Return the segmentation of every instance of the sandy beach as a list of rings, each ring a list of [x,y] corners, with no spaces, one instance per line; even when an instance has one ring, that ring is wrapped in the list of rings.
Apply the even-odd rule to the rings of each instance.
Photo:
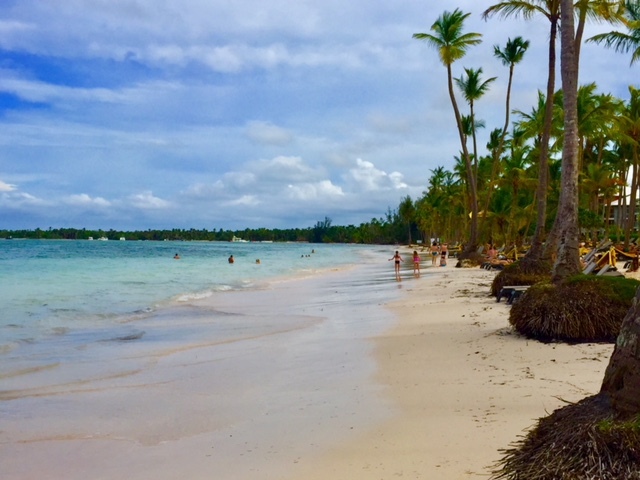
[[[438,268],[425,261],[419,279],[412,274],[410,262],[403,267],[402,281],[396,283],[386,252],[380,252],[373,266],[327,272],[317,278],[284,281],[264,291],[230,293],[213,305],[204,300],[162,313],[183,329],[204,328],[213,312],[233,329],[225,342],[202,342],[169,349],[156,342],[126,344],[126,362],[135,361],[136,368],[115,376],[74,380],[45,388],[8,392],[0,407],[0,469],[9,480],[64,479],[207,479],[234,480],[445,479],[486,478],[500,453],[539,418],[568,401],[573,402],[598,391],[613,345],[586,345],[542,344],[519,337],[508,328],[508,306],[487,295],[495,273],[480,269]],[[265,330],[247,337],[243,327],[259,320]],[[79,365],[69,373],[96,372],[97,366]],[[161,318],[140,327],[151,331]]]
[[[291,479],[388,479],[401,478],[448,479],[487,478],[494,462],[500,458],[500,449],[507,447],[539,418],[568,402],[575,402],[598,391],[613,345],[599,344],[574,345],[537,343],[518,336],[508,326],[508,306],[487,295],[495,273],[480,269],[457,269],[450,265],[416,281],[406,282],[407,297],[388,306],[398,316],[397,325],[374,339],[378,371],[375,379],[386,386],[383,393],[398,409],[393,418],[365,433],[354,441],[338,445],[325,455],[300,466]]]

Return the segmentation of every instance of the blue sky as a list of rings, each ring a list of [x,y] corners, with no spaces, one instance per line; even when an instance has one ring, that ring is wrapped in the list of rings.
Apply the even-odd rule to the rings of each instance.
[[[425,189],[432,169],[440,165],[450,168],[460,148],[446,86],[446,72],[433,49],[411,38],[413,33],[426,32],[443,11],[458,8],[471,13],[466,30],[483,33],[483,43],[454,65],[454,76],[460,76],[464,67],[483,68],[485,77],[498,76],[490,92],[476,104],[476,114],[488,127],[478,135],[482,147],[491,129],[502,126],[508,69],[493,57],[493,46],[519,35],[531,41],[529,52],[516,71],[512,107],[529,112],[546,82],[548,25],[545,20],[482,20],[479,14],[495,1],[402,0],[397,2],[315,0],[4,0],[0,3],[0,228],[84,227],[109,229],[192,228],[222,229],[308,227],[329,216],[335,225],[359,224],[382,216],[407,195],[417,199]],[[580,82],[597,82],[600,92],[627,98],[627,85],[637,83],[638,66],[629,67],[630,57],[587,44],[584,48]],[[586,35],[612,28],[592,25]]]

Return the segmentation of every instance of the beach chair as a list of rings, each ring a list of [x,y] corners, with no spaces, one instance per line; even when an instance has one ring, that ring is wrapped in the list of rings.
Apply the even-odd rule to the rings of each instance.
[[[530,287],[527,285],[522,285],[518,286],[504,286],[500,291],[497,297],[497,302],[499,303],[503,297],[507,299],[507,304],[512,304]]]

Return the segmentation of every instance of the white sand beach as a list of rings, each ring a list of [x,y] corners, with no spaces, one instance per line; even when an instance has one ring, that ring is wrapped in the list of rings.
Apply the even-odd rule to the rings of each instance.
[[[409,295],[389,306],[397,315],[397,325],[374,339],[378,371],[375,379],[386,386],[383,394],[399,409],[392,418],[364,433],[354,441],[338,444],[324,456],[302,463],[291,479],[388,479],[401,478],[448,479],[487,478],[495,461],[501,457],[499,450],[507,447],[539,418],[568,402],[575,402],[598,391],[613,345],[599,344],[574,345],[541,343],[525,339],[513,333],[508,326],[508,306],[487,295],[495,273],[480,269],[457,269],[450,266],[404,285]]]
[[[0,469],[8,480],[65,479],[202,479],[235,480],[444,479],[487,478],[491,465],[500,458],[499,449],[506,447],[538,419],[567,401],[573,402],[598,391],[613,345],[595,344],[583,345],[543,344],[518,337],[508,328],[508,306],[487,295],[494,273],[482,269],[433,268],[426,259],[420,279],[413,276],[408,263],[401,282],[394,282],[392,267],[384,257],[384,279],[374,270],[369,276],[348,271],[332,271],[317,279],[283,283],[270,290],[230,294],[214,308],[241,325],[258,318],[270,323],[260,335],[244,339],[241,327],[227,342],[187,345],[181,350],[136,350],[132,344],[129,358],[144,358],[144,367],[119,377],[68,383],[58,388],[23,392],[23,398],[1,403]],[[206,321],[206,300],[189,308],[199,311],[198,321]],[[164,315],[182,316],[179,309]]]

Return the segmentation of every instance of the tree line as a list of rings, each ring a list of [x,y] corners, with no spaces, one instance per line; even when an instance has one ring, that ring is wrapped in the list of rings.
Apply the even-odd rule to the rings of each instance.
[[[327,217],[316,223],[313,227],[282,229],[256,228],[246,228],[241,230],[219,229],[178,229],[118,230],[63,228],[9,230],[0,228],[0,238],[13,238],[67,240],[83,240],[105,238],[116,241],[122,238],[128,240],[149,241],[231,241],[235,237],[250,241],[334,243],[385,244],[394,244],[407,238],[405,225],[398,212],[388,209],[387,213],[379,218],[374,218],[357,226],[353,225],[341,226],[333,225],[331,219]]]

